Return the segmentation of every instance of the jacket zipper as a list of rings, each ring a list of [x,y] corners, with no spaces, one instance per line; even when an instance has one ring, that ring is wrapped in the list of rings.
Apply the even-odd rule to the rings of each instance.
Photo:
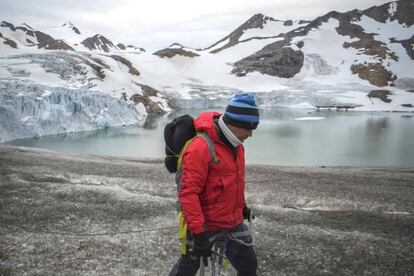
[[[233,210],[233,225],[235,221],[235,212],[238,204],[239,198],[239,169],[237,161],[238,158],[236,157],[235,164],[236,168],[236,199],[235,204]],[[237,152],[237,156],[238,154],[238,150]]]

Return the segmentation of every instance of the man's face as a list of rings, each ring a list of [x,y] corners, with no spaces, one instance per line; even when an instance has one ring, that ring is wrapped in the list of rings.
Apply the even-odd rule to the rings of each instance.
[[[238,139],[243,143],[247,138],[252,136],[252,130],[242,128],[234,126],[229,124],[228,126],[229,128]]]

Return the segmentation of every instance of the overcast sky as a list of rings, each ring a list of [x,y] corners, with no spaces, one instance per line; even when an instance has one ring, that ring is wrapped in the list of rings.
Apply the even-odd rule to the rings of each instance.
[[[57,26],[70,21],[81,30],[103,34],[116,43],[122,42],[144,48],[151,52],[168,46],[172,43],[177,42],[189,47],[204,48],[210,45],[224,37],[256,13],[261,13],[276,19],[311,20],[333,10],[344,12],[357,8],[362,9],[389,2],[385,0],[228,0],[211,0],[207,1],[187,0],[152,0],[146,1],[124,0],[35,0],[31,1],[23,0],[0,0],[0,21],[4,20],[14,24],[19,25],[24,22],[37,29],[41,29],[47,26]]]

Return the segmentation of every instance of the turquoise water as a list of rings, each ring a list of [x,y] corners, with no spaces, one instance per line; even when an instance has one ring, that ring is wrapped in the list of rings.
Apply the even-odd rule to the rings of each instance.
[[[246,162],[252,164],[307,166],[414,166],[414,114],[375,112],[370,113],[362,112],[342,112],[271,109],[261,111],[261,122],[258,128],[245,143],[246,153]],[[142,127],[135,126],[63,135],[51,135],[46,137],[18,140],[8,143],[16,145],[43,148],[72,153],[124,156],[143,158],[162,158],[164,153],[163,129],[166,123],[174,117],[184,113],[195,115],[201,110],[185,110],[177,114],[172,114],[159,118],[148,119]]]

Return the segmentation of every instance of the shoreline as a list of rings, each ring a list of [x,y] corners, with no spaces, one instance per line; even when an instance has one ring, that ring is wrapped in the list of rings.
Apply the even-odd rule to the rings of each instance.
[[[120,157],[58,153],[53,151],[0,144],[0,205],[2,209],[0,216],[0,275],[38,274],[47,275],[63,274],[132,275],[166,275],[180,254],[176,226],[174,175],[167,173],[161,160],[146,160]],[[253,228],[259,264],[259,275],[359,275],[364,274],[387,275],[410,275],[414,270],[414,167],[303,167],[256,165],[246,165],[246,201],[256,214]],[[230,268],[226,275],[235,275]]]

